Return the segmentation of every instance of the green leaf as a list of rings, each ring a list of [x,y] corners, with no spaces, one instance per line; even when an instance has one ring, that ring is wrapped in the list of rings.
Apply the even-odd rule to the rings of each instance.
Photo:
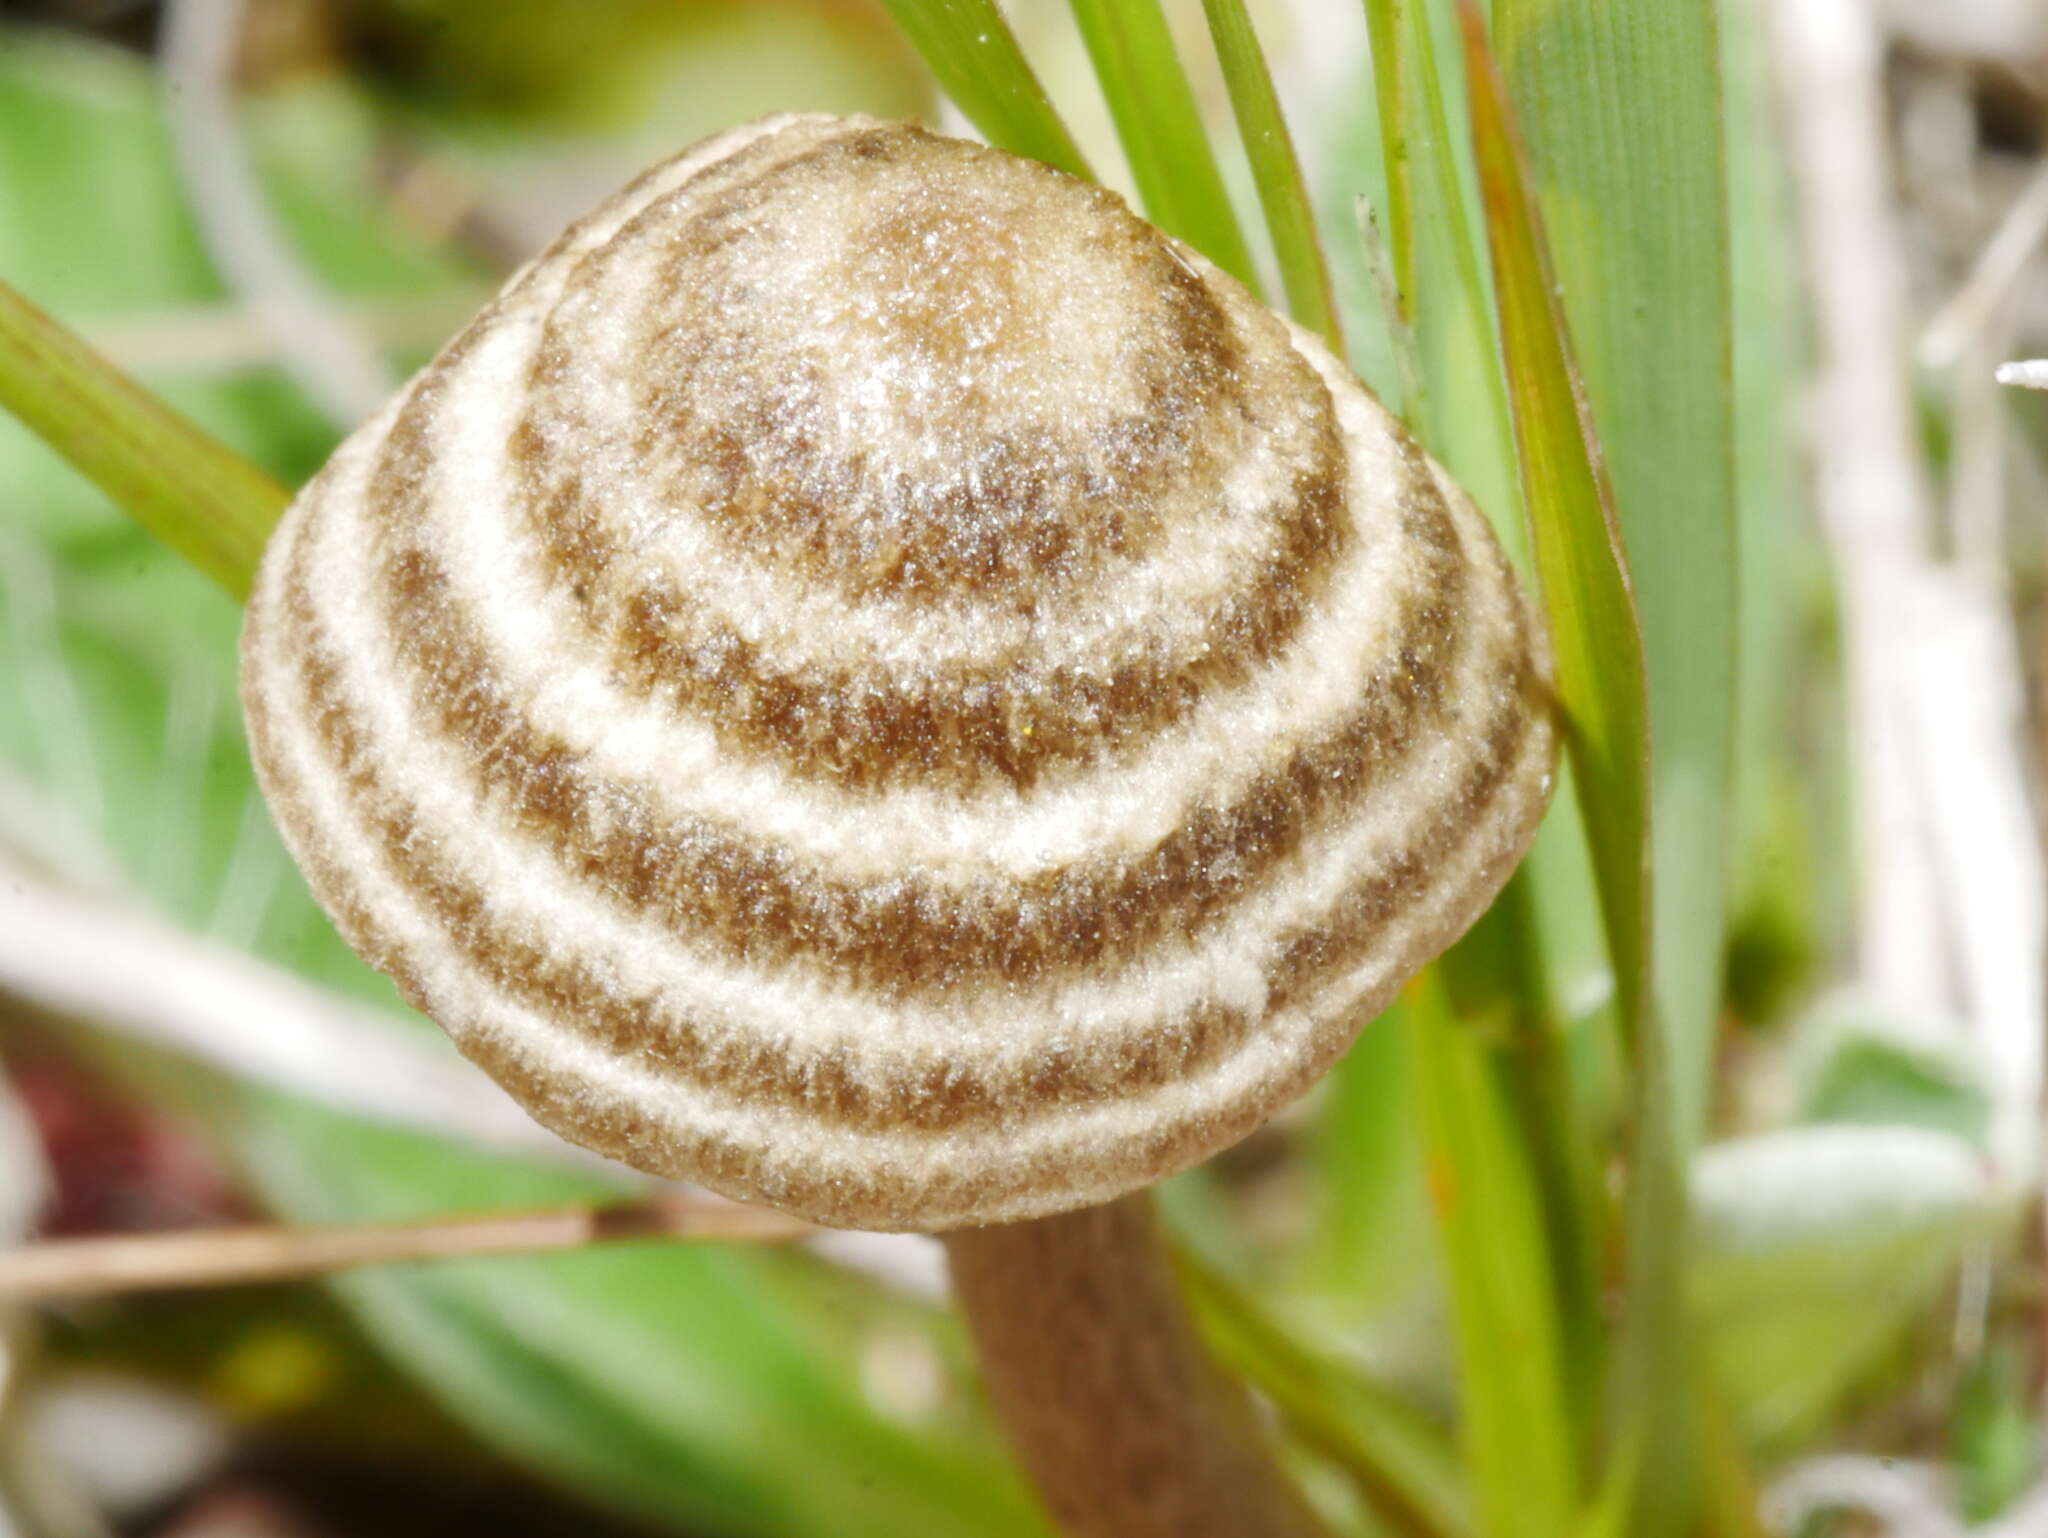
[[[1943,1132],[1981,1150],[1984,1146],[1993,1110],[1989,1094],[1942,1054],[1915,1050],[1903,1043],[1861,1035],[1840,1041],[1807,1087],[1800,1118],[1805,1122],[1908,1126]]]
[[[21,425],[0,413],[0,480],[11,493],[0,517],[0,763],[44,790],[78,839],[110,850],[129,879],[166,912],[231,942],[302,961],[307,971],[389,999],[391,991],[348,954],[304,894],[256,796],[242,746],[233,664],[240,611],[225,590],[149,535]],[[204,316],[219,293],[178,191],[152,77],[130,54],[12,34],[0,55],[0,274],[20,279],[114,338],[163,314]],[[312,470],[333,442],[328,425],[276,377],[204,376],[180,370],[113,429],[118,440],[146,443],[165,411],[292,481]],[[343,167],[365,170],[331,134],[317,141],[286,135],[290,172],[321,219],[361,229],[375,226]],[[351,277],[438,279],[445,268],[405,262],[406,244],[395,240]],[[257,546],[247,523],[232,526],[214,575],[243,582]],[[205,512],[218,487],[172,484],[155,496],[192,492],[190,531],[197,541],[220,535]],[[228,459],[221,485],[269,483]],[[218,445],[204,441],[197,463],[217,462]],[[116,385],[117,414],[137,405]]]
[[[1714,1146],[1696,1156],[1691,1185],[1697,1216],[1691,1297],[1720,1382],[1750,1437],[1780,1441],[1809,1433],[1855,1378],[1874,1364],[1911,1318],[1931,1301],[1966,1248],[1989,1237],[2021,1209],[2017,1196],[1990,1187],[1980,1153],[1952,1136],[1919,1128],[1841,1124],[1787,1130]]]
[[[992,144],[1084,178],[1092,175],[1083,157],[1044,93],[994,0],[884,0],[892,17],[926,62],[946,92]]]
[[[1656,1018],[1672,1039],[1674,1095],[1683,1147],[1696,1141],[1706,1112],[1720,980],[1733,757],[1737,615],[1728,209],[1722,134],[1716,0],[1667,0],[1649,8],[1591,0],[1495,0],[1494,43],[1528,144],[1533,189],[1542,207],[1551,267],[1606,466],[1637,597],[1655,751],[1652,792],[1658,848],[1652,908]]]
[[[1243,0],[1203,0],[1209,25],[1255,181],[1294,320],[1320,334],[1341,356],[1343,344],[1330,278],[1299,162],[1265,60]]]
[[[1973,1525],[1989,1522],[2026,1494],[2041,1473],[2042,1454],[2041,1418],[2032,1384],[2032,1352],[2019,1341],[2000,1340],[1969,1365],[1955,1398],[1949,1439],[1957,1471],[1963,1519]]]
[[[1430,1185],[1449,1282],[1457,1351],[1461,1426],[1479,1531],[1489,1538],[1561,1538],[1571,1531],[1579,1505],[1578,1468],[1564,1378],[1552,1265],[1532,1170],[1484,1043],[1453,1016],[1441,984],[1432,971],[1411,987],[1405,1004]]]
[[[1259,285],[1248,248],[1231,205],[1195,99],[1158,0],[1070,0],[1148,217],[1257,292]]]

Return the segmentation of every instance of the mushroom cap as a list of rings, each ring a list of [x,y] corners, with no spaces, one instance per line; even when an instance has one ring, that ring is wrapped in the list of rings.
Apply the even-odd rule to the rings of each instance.
[[[1327,349],[1106,192],[1035,163],[899,123],[789,115],[722,134],[655,168],[566,232],[306,486],[269,545],[243,633],[243,695],[258,775],[288,844],[344,936],[546,1126],[627,1163],[843,1227],[928,1230],[1024,1218],[1109,1200],[1227,1147],[1309,1086],[1398,987],[1482,912],[1534,836],[1556,751],[1542,632],[1480,514]]]

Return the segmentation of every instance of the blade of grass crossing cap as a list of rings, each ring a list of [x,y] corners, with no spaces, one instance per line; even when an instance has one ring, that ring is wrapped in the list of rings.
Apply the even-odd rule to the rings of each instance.
[[[1070,0],[1147,215],[1156,225],[1185,241],[1258,293],[1259,283],[1237,216],[1230,202],[1192,90],[1158,0]]]
[[[1207,20],[1256,185],[1293,319],[1321,335],[1342,356],[1343,349],[1337,307],[1321,242],[1296,152],[1260,45],[1243,0],[1203,0]]]
[[[1414,323],[1415,251],[1409,129],[1409,71],[1400,35],[1399,0],[1365,0],[1369,47],[1386,182],[1385,206],[1381,229],[1389,256],[1400,320],[1410,325]]]
[[[951,99],[993,145],[1087,179],[1093,173],[1050,102],[994,0],[884,0],[893,19],[924,60]]]

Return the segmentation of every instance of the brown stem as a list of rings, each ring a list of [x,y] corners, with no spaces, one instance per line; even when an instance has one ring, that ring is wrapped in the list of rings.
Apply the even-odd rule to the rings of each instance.
[[[1021,1462],[1063,1533],[1072,1538],[1321,1538],[1323,1530],[1265,1447],[1244,1391],[1212,1362],[1197,1340],[1158,1233],[1149,1198],[1141,1195],[1083,1211],[1011,1225],[962,1230],[946,1236],[954,1290],[975,1340],[988,1393]]]

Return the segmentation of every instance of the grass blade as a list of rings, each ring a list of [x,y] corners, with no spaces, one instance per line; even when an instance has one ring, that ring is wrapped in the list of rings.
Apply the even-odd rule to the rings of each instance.
[[[1471,0],[1463,0],[1473,135],[1488,218],[1501,336],[1533,551],[1551,624],[1558,697],[1566,715],[1568,744],[1586,806],[1607,935],[1625,1020],[1640,1023],[1649,1003],[1649,720],[1641,635],[1612,497],[1569,350],[1564,316],[1558,308],[1535,208],[1528,196],[1505,93]]]
[[[1441,980],[1433,969],[1408,990],[1406,1014],[1422,1116],[1430,1190],[1450,1282],[1452,1320],[1459,1365],[1460,1415],[1479,1531],[1489,1538],[1562,1538],[1571,1531],[1578,1509],[1578,1473],[1563,1377],[1551,1264],[1531,1166],[1484,1042],[1455,1017]]]
[[[1181,1280],[1207,1341],[1223,1365],[1242,1376],[1271,1402],[1295,1439],[1340,1470],[1390,1533],[1398,1538],[1459,1538],[1470,1526],[1455,1454],[1441,1430],[1410,1405],[1351,1370],[1323,1360],[1286,1331],[1248,1295],[1183,1245],[1176,1254]]]
[[[238,598],[245,596],[267,535],[290,497],[284,488],[138,385],[11,287],[0,282],[0,406],[10,411],[143,526]]]
[[[1386,180],[1384,238],[1390,260],[1398,322],[1410,326],[1414,324],[1415,266],[1415,240],[1409,142],[1409,71],[1401,35],[1398,0],[1365,0],[1369,45]]]
[[[1551,622],[1558,690],[1599,890],[1622,1024],[1634,1056],[1631,1109],[1635,1135],[1627,1209],[1628,1312],[1611,1382],[1611,1448],[1644,1468],[1609,1468],[1639,1494],[1630,1531],[1649,1536],[1690,1531],[1697,1495],[1689,1451],[1691,1364],[1683,1307],[1686,1192],[1670,1041],[1656,1018],[1651,945],[1650,719],[1643,645],[1612,495],[1576,365],[1502,80],[1474,0],[1460,0],[1474,148],[1488,219],[1500,329],[1534,553]]]
[[[1159,0],[1070,0],[1148,217],[1258,292],[1259,285],[1240,225],[1231,205],[1191,87],[1178,56]]]
[[[893,19],[925,61],[945,91],[992,144],[1082,177],[1091,177],[1089,167],[1025,59],[995,0],[884,0]]]
[[[1458,1019],[1485,1039],[1519,1128],[1551,1257],[1564,1376],[1575,1429],[1595,1427],[1604,1370],[1605,1322],[1600,1311],[1604,1264],[1600,1156],[1588,1131],[1538,927],[1534,875],[1526,865],[1505,886],[1489,912],[1441,959],[1442,976]]]
[[[1331,280],[1299,163],[1265,59],[1243,0],[1203,0],[1208,23],[1252,169],[1293,318],[1322,336],[1342,356],[1343,343]]]
[[[1475,211],[1450,125],[1451,86],[1438,68],[1435,26],[1426,0],[1366,0],[1387,192],[1386,234],[1403,321],[1412,328],[1421,352],[1423,385],[1404,402],[1404,415],[1424,446],[1445,464],[1489,514],[1510,553],[1521,559],[1523,542],[1508,406],[1493,336],[1492,305],[1471,217]]]
[[[1845,843],[1814,827],[1807,808],[1850,804],[1838,760],[1820,764],[1796,753],[1804,679],[1811,678],[1809,613],[1812,595],[1829,591],[1825,550],[1786,509],[1805,506],[1803,451],[1804,319],[1795,272],[1794,201],[1775,108],[1778,85],[1762,0],[1736,0],[1721,15],[1729,174],[1729,237],[1733,315],[1739,623],[1736,739],[1727,1010],[1747,1019],[1767,1019],[1787,1006],[1827,943],[1820,932],[1817,892],[1821,864]]]
[[[1674,1083],[1684,1147],[1697,1141],[1710,1091],[1712,1039],[1720,987],[1734,734],[1737,575],[1734,519],[1730,264],[1716,0],[1667,0],[1653,7],[1615,5],[1606,0],[1495,0],[1493,27],[1498,56],[1527,137],[1534,191],[1545,209],[1548,248],[1614,493],[1638,597],[1656,753],[1652,789],[1659,858],[1652,872],[1654,975],[1659,1021],[1674,1043]]]
[[[1494,323],[1492,296],[1475,231],[1481,207],[1468,142],[1449,126],[1466,117],[1462,71],[1439,69],[1440,48],[1457,43],[1450,9],[1420,0],[1365,0],[1380,111],[1402,121],[1382,124],[1380,137],[1390,213],[1406,205],[1406,300],[1415,322],[1425,387],[1404,392],[1418,438],[1479,496],[1510,551],[1527,564],[1513,431]],[[1444,972],[1459,1018],[1494,1043],[1495,1070],[1509,1089],[1547,1230],[1575,1447],[1589,1447],[1606,1366],[1600,1303],[1608,1212],[1597,1182],[1596,1116],[1585,1115],[1565,1041],[1565,1022],[1553,980],[1578,976],[1574,957],[1549,954],[1560,927],[1588,934],[1597,954],[1599,922],[1590,879],[1573,880],[1583,859],[1573,805],[1560,804],[1523,870],[1482,925],[1445,959]]]

